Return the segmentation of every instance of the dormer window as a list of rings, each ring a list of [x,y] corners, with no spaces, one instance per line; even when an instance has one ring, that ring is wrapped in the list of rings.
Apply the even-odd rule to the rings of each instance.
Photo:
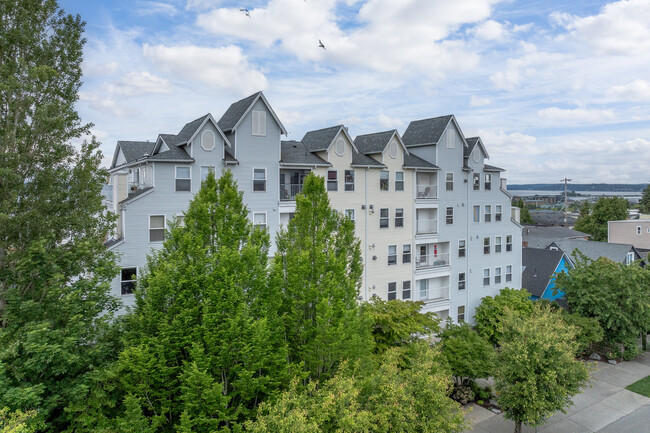
[[[335,147],[335,151],[338,156],[343,156],[345,152],[345,144],[343,139],[341,138],[340,138],[336,140]]]
[[[204,150],[209,151],[213,150],[215,147],[215,136],[213,132],[211,131],[206,131],[202,134],[201,145],[201,146]]]
[[[447,131],[446,138],[446,148],[453,149],[454,147],[454,142],[455,142],[453,133],[451,129]]]
[[[252,111],[252,135],[257,136],[266,136],[266,111]]]

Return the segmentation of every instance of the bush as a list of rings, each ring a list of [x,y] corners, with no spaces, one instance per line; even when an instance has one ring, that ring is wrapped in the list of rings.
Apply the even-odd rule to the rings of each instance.
[[[463,405],[475,400],[475,394],[469,386],[464,385],[460,385],[455,387],[451,397],[456,401]]]

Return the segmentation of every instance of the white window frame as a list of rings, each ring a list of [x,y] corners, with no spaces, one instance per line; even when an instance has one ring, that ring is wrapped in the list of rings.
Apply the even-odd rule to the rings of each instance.
[[[330,192],[334,192],[338,191],[338,170],[328,170],[327,172],[326,187],[327,191]],[[335,175],[334,179],[330,179],[330,173],[334,173]],[[331,185],[333,185],[333,187],[331,190]]]
[[[490,284],[490,270],[489,268],[485,268],[484,270],[483,268],[483,286],[489,286]]]
[[[499,284],[501,283],[502,275],[501,273],[502,269],[501,267],[496,267],[495,270],[494,278],[494,282],[495,284]]]
[[[506,283],[509,283],[511,280],[512,282],[512,265],[507,265],[506,268]]]
[[[138,268],[135,266],[127,266],[121,267],[120,274],[120,290],[121,296],[125,296],[132,295],[137,284],[137,280]],[[123,279],[123,272],[128,269],[135,269],[135,273],[130,276],[136,275],[134,279],[127,280]],[[133,288],[129,293],[125,293],[124,287],[124,283],[133,283]]]
[[[513,238],[512,235],[507,235],[506,238],[506,252],[511,252],[512,250],[512,242]]]
[[[502,251],[502,236],[497,236],[495,237],[494,252],[497,253],[501,253]]]
[[[266,136],[266,112],[264,111],[252,110],[252,129],[251,134],[254,136]]]
[[[404,179],[404,172],[402,171],[397,171],[395,174],[395,191],[404,191],[405,182]]]
[[[411,244],[403,244],[402,261],[403,264],[411,263],[412,259],[412,251]]]
[[[192,188],[192,171],[191,166],[187,165],[176,165],[174,169],[175,179],[175,192],[191,192]],[[189,180],[189,186],[188,190],[179,190],[178,187],[178,180]],[[178,169],[181,168],[187,168],[189,172],[189,178],[179,178],[178,175]]]
[[[453,191],[454,189],[454,173],[452,172],[446,172],[445,175],[445,190],[448,191]],[[451,179],[449,179],[449,175],[451,175]]]
[[[382,229],[389,229],[390,213],[389,208],[380,208],[380,212],[379,218],[380,216],[380,221],[379,228]],[[383,211],[386,211],[386,216],[382,216]],[[385,226],[382,226],[382,221],[385,221]]]
[[[412,299],[412,284],[411,280],[406,280],[402,282],[402,299],[404,300],[408,300]],[[408,290],[408,296],[405,296],[405,294]],[[409,287],[404,287],[407,285]]]
[[[162,214],[149,214],[148,217],[148,223],[149,243],[161,243],[164,241],[165,237],[164,235],[167,228],[167,220],[166,215]],[[151,239],[151,230],[161,230],[162,228],[163,234],[162,240],[157,241],[159,240],[153,241]],[[151,218],[154,217],[163,217],[163,227],[158,227],[152,228],[151,225]]]
[[[491,239],[488,235],[488,237],[484,237],[483,240],[484,255],[489,255],[491,252]]]
[[[473,173],[473,190],[476,191],[480,191],[480,173]]]
[[[252,215],[252,222],[254,227],[259,227],[265,229],[269,228],[268,227],[268,216],[266,211],[262,211],[258,212],[253,212]],[[256,221],[256,215],[263,215],[264,217],[264,223],[259,225]]]
[[[387,285],[387,300],[396,300],[397,298],[397,282],[388,282]]]
[[[487,223],[491,222],[492,210],[492,206],[488,204],[484,205],[484,222]]]
[[[395,215],[394,226],[396,228],[404,228],[404,224],[405,216],[404,218],[405,213],[403,208],[397,208],[396,207],[394,217]],[[401,211],[401,216],[398,216],[398,211]]]
[[[210,130],[205,130],[201,135],[201,147],[206,151],[212,151],[216,146],[216,135]],[[212,147],[206,146],[206,135],[209,135],[208,134],[212,135]]]
[[[626,256],[626,264],[628,265],[634,262],[634,252],[628,252]]]
[[[446,207],[445,212],[445,220],[447,225],[453,225],[454,221],[454,208],[452,207]]]
[[[486,173],[484,177],[484,190],[486,191],[490,191],[491,189],[492,178],[491,174],[487,173]]]
[[[345,214],[350,220],[354,222],[355,220],[355,210],[353,209],[345,209]]]
[[[427,279],[421,279],[423,280],[418,280],[419,284],[418,283],[419,296],[419,300],[423,300],[428,299],[429,295],[429,290],[428,292],[429,286],[429,280]]]
[[[253,167],[252,170],[252,192],[257,193],[262,193],[267,191],[267,183],[268,179],[267,174],[267,170],[266,168],[258,167]],[[255,178],[255,174],[256,170],[263,170],[264,175],[264,179],[257,179]],[[259,182],[263,182],[263,189],[261,190],[257,190],[255,189],[256,181]]]
[[[200,175],[202,184],[205,180],[206,180],[210,170],[212,170],[216,177],[216,166],[201,166],[200,169]],[[204,169],[207,169],[207,172],[205,177],[205,179],[203,175]]]
[[[343,156],[345,153],[345,143],[343,139],[344,138],[338,138],[335,143],[335,153],[339,156]]]
[[[381,170],[380,173],[380,180],[379,184],[380,188],[379,188],[381,192],[386,192],[390,191],[390,172],[387,170]],[[382,187],[383,183],[384,179],[385,181],[385,189]],[[382,176],[386,175],[385,180]]]
[[[387,256],[388,260],[388,266],[397,265],[398,261],[397,256],[397,245],[388,245],[388,252]],[[391,254],[391,248],[395,251]]]
[[[495,222],[499,222],[502,221],[502,205],[495,205]]]
[[[397,158],[398,154],[398,145],[396,141],[392,141],[389,145],[389,149],[388,153],[390,158],[395,159]]]
[[[458,283],[457,287],[459,291],[461,290],[465,290],[466,288],[466,273],[464,272],[462,272],[458,274]]]
[[[466,252],[467,244],[465,239],[461,239],[459,240],[458,241],[458,256],[459,258],[464,257],[466,257]],[[462,245],[461,247],[461,243],[462,241]],[[462,255],[461,253],[462,250]]]
[[[465,318],[466,310],[465,305],[459,305],[457,308],[457,322],[460,323],[465,322]]]
[[[473,208],[473,223],[480,223],[481,221],[481,209],[480,205],[474,205]],[[478,209],[478,213],[477,211]]]
[[[448,130],[446,134],[446,148],[450,149],[454,149],[455,145],[454,135],[451,130]]]
[[[355,170],[346,170],[348,169],[344,170],[344,191],[349,192],[354,192],[355,190]],[[350,183],[348,180],[348,174],[350,174],[352,180]],[[348,188],[351,187],[350,189]]]
[[[636,229],[636,233],[637,235],[641,235],[642,233],[642,228],[641,226],[637,226]]]

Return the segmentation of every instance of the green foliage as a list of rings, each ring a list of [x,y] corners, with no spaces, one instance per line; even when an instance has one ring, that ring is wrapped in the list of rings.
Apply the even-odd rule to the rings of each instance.
[[[388,301],[383,300],[378,297],[373,297],[371,301],[364,304],[364,312],[369,316],[369,320],[372,325],[372,333],[375,343],[375,353],[382,353],[390,347],[402,346],[414,342],[421,336],[429,336],[438,333],[440,320],[433,312],[422,313],[421,308],[425,303],[398,300]]]
[[[262,229],[254,229],[248,218],[248,213],[231,173],[226,170],[218,180],[211,173],[185,213],[185,227],[173,227],[160,250],[151,255],[136,292],[136,309],[128,320],[124,346],[113,372],[107,372],[101,389],[117,400],[104,406],[104,416],[98,417],[98,427],[114,428],[122,431],[131,430],[211,432],[233,428],[253,414],[258,404],[288,382],[287,353],[278,319],[271,310],[259,305],[267,289],[268,233]],[[114,383],[119,391],[111,393],[110,383]],[[87,425],[92,422],[87,417],[80,420]]]
[[[114,358],[117,350],[115,335],[109,324],[117,302],[108,296],[109,282],[117,272],[112,255],[106,252],[103,242],[111,226],[102,203],[101,189],[105,182],[105,174],[100,168],[102,157],[95,139],[76,148],[69,142],[89,132],[90,125],[82,125],[74,108],[80,84],[84,25],[79,18],[61,12],[56,1],[0,1],[0,152],[0,401],[11,410],[38,408],[36,421],[44,421],[49,431],[61,431],[69,424],[70,416],[64,409],[86,393],[90,373]]]
[[[348,366],[345,362],[333,377],[320,385],[312,381],[303,391],[299,388],[297,382],[274,403],[265,403],[261,406],[258,418],[246,424],[246,430],[255,433],[271,432],[275,433],[332,432],[352,431],[359,432],[461,432],[468,426],[458,405],[447,397],[451,384],[439,352],[424,342],[417,342],[407,348],[391,348],[384,353],[377,368],[362,370],[358,363]]]
[[[495,366],[495,360],[496,354],[493,346],[476,332],[466,322],[456,326],[449,321],[439,336],[441,340],[440,347],[442,354],[450,368],[457,385],[468,384],[471,379],[490,377]]]
[[[508,310],[514,311],[523,316],[529,316],[533,310],[533,303],[530,299],[530,294],[524,289],[516,289],[504,288],[493,298],[488,296],[483,298],[481,305],[477,308],[474,316],[476,323],[476,330],[480,335],[491,343],[496,345],[500,342],[501,338],[500,322]]]
[[[600,197],[590,212],[590,205],[586,202],[581,208],[579,217],[576,221],[574,228],[577,230],[591,235],[591,240],[607,242],[608,232],[607,221],[621,220],[625,220],[628,215],[627,211],[628,203],[626,199],[622,197]]]
[[[0,411],[0,433],[32,433],[37,431],[41,426],[33,420],[36,416],[36,411],[21,412],[21,411],[10,412],[8,408],[2,408]]]
[[[626,387],[627,389],[645,396],[650,398],[650,376],[646,376],[646,377]]]
[[[311,174],[305,179],[303,191],[296,198],[296,211],[287,228],[280,230],[277,236],[277,252],[273,262],[271,292],[270,304],[276,298],[280,300],[279,310],[281,314],[289,350],[289,360],[294,364],[302,364],[305,373],[314,380],[330,377],[340,362],[347,359],[354,360],[370,353],[373,344],[370,334],[370,327],[360,309],[357,301],[362,271],[362,266],[359,242],[354,233],[354,223],[331,208],[323,178]]]
[[[520,216],[520,222],[523,224],[534,224],[534,222],[531,215],[529,210],[525,205],[522,198],[518,198],[520,200],[512,202],[513,206],[519,207],[521,209]]]
[[[639,209],[641,213],[650,214],[650,185],[649,183],[643,191],[642,196],[639,202]]]
[[[604,258],[593,261],[588,260],[585,256],[578,254],[575,268],[557,276],[556,289],[564,291],[567,302],[571,311],[585,317],[595,318],[603,329],[605,340],[610,343],[629,343],[636,340],[640,334],[650,329],[650,268],[641,266],[635,262],[630,265],[618,264]]]
[[[579,356],[589,349],[594,344],[603,340],[604,336],[604,331],[597,319],[593,317],[585,317],[576,313],[570,313],[566,310],[562,310],[562,318],[567,324],[576,328],[576,337],[577,349],[576,356]]]
[[[514,421],[516,425],[515,432],[521,431],[521,423],[534,427],[540,425],[557,411],[563,411],[571,404],[571,397],[580,392],[581,387],[587,383],[588,377],[587,366],[573,357],[577,349],[574,339],[576,331],[562,320],[560,313],[552,311],[547,305],[537,304],[533,314],[526,317],[512,311],[506,313],[502,320],[502,328],[503,336],[494,377],[498,403],[505,413],[505,417]]]

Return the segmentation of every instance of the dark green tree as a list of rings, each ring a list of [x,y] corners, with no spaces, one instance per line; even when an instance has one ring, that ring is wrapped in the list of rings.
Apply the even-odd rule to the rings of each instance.
[[[36,421],[44,422],[49,431],[63,431],[71,419],[65,408],[87,389],[89,374],[114,358],[117,348],[109,324],[117,302],[108,295],[109,283],[117,270],[103,243],[112,224],[105,214],[101,193],[106,174],[100,169],[101,158],[96,141],[75,146],[70,142],[89,132],[90,125],[83,125],[74,107],[80,84],[84,25],[80,18],[64,14],[55,1],[3,1],[0,7],[0,401],[12,410],[37,410]]]
[[[591,235],[591,240],[598,241],[607,241],[608,230],[607,221],[624,220],[628,217],[628,203],[626,199],[622,197],[601,197],[596,203],[588,214],[589,208],[588,203],[581,208],[579,217],[576,221],[574,228],[577,230]]]
[[[331,376],[340,362],[349,359],[353,361],[370,353],[373,345],[369,325],[358,304],[358,300],[362,266],[359,242],[354,233],[354,223],[331,207],[325,187],[323,178],[310,174],[305,180],[303,191],[297,196],[295,217],[277,235],[277,252],[274,259],[272,272],[273,280],[272,284],[280,294],[281,305],[280,310],[289,351],[289,361],[296,365],[302,363],[304,371],[311,379],[323,379]]]
[[[457,385],[467,385],[471,379],[482,378],[486,378],[492,375],[495,366],[496,354],[494,348],[490,343],[471,328],[469,324],[463,323],[457,326],[448,321],[445,327],[439,335],[440,339],[440,349],[442,354],[450,368],[455,381]]]
[[[584,363],[574,358],[577,347],[575,341],[576,329],[564,322],[560,313],[554,311],[545,303],[536,303],[534,312],[528,316],[522,316],[515,311],[508,311],[501,320],[502,330],[501,348],[498,354],[498,361],[494,376],[498,403],[505,413],[505,417],[515,422],[515,433],[521,433],[522,423],[536,428],[557,411],[563,411],[572,404],[571,397],[579,393],[588,380],[588,370]]]
[[[520,222],[523,224],[534,224],[534,222],[531,215],[529,210],[525,205],[522,198],[518,198],[520,199],[513,202],[513,206],[521,208],[520,209]]]
[[[287,354],[279,321],[266,309],[257,305],[267,289],[269,236],[265,229],[253,228],[231,172],[226,170],[218,180],[210,173],[185,213],[184,227],[173,226],[159,251],[151,255],[136,292],[136,308],[127,321],[125,347],[108,379],[115,380],[122,394],[115,403],[121,412],[110,422],[117,411],[105,407],[106,419],[98,419],[99,427],[108,426],[124,431],[127,427],[133,430],[200,432],[227,431],[252,416],[258,404],[288,383]],[[85,429],[100,430],[97,426],[85,425]],[[79,422],[92,423],[87,417]]]
[[[642,196],[639,202],[639,209],[641,213],[650,214],[650,185],[649,183],[643,191]]]
[[[500,323],[507,311],[515,311],[522,316],[529,316],[533,310],[533,301],[530,300],[530,294],[524,289],[518,289],[504,288],[493,298],[489,296],[483,298],[481,303],[477,309],[474,316],[476,323],[475,327],[477,332],[491,343],[497,345],[501,339],[501,335]]]

